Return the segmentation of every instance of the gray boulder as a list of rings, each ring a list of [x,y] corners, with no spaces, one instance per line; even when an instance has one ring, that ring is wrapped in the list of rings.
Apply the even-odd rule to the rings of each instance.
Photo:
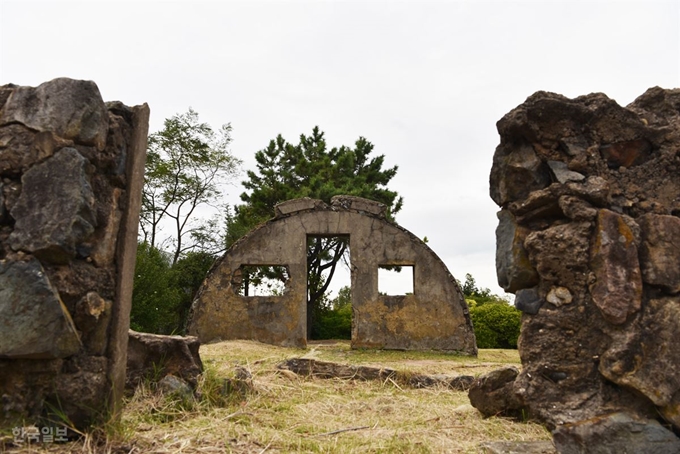
[[[32,253],[41,260],[54,263],[65,263],[75,256],[77,245],[93,233],[96,222],[95,202],[88,174],[88,161],[73,148],[63,148],[45,161],[33,167],[22,176],[22,187],[20,196],[10,213],[16,221],[15,228],[10,237],[10,244],[13,250]]]

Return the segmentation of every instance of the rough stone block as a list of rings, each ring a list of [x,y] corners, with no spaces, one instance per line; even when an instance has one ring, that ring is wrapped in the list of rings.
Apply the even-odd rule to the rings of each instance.
[[[524,313],[531,315],[537,314],[544,302],[544,299],[540,297],[539,293],[536,287],[532,288],[517,290],[514,303],[516,308]]]
[[[496,268],[498,283],[505,291],[513,293],[521,289],[535,286],[538,282],[538,275],[531,263],[523,244],[529,231],[525,228],[518,226],[513,215],[508,210],[502,210],[497,214],[499,222],[496,232]]]
[[[558,427],[553,433],[554,444],[560,454],[603,454],[624,453],[647,454],[675,454],[680,453],[680,438],[676,437],[673,433],[654,420],[640,419],[626,413],[621,412],[607,415],[579,422]]]
[[[613,382],[636,390],[647,397],[657,406],[664,407],[671,405],[676,394],[680,392],[680,349],[676,346],[680,332],[680,296],[649,300],[643,310],[637,330],[620,333],[615,337],[609,350],[605,352],[600,363],[600,372]],[[674,423],[680,428],[680,420]]]
[[[35,87],[16,87],[9,97],[0,116],[0,124],[19,123],[38,131],[52,131],[66,139],[72,139],[77,143],[96,146],[100,150],[105,147],[108,124],[108,119],[106,107],[102,99],[98,88],[94,82],[62,78],[58,78]]]
[[[588,221],[593,219],[597,216],[598,212],[591,204],[581,199],[581,198],[569,195],[566,195],[559,198],[558,204],[563,213],[569,218],[576,221]]]
[[[596,282],[589,287],[593,300],[600,310],[606,320],[614,324],[623,324],[629,316],[641,308],[642,288],[642,281],[634,235],[622,216],[608,210],[600,210],[595,233],[595,241],[591,251],[590,265],[596,278]]]
[[[106,353],[106,349],[108,345],[108,330],[112,309],[112,303],[104,299],[94,291],[90,291],[76,305],[73,317],[76,327],[81,333],[81,337],[87,353],[97,356],[102,356]]]
[[[638,219],[641,231],[640,262],[643,282],[662,287],[672,293],[680,293],[680,218],[673,216],[648,214]]]
[[[94,207],[94,196],[89,180],[87,160],[73,148],[64,148],[50,158],[28,170],[22,177],[22,189],[18,200],[11,210],[11,215],[16,221],[14,230],[10,237],[10,244],[13,249],[32,253],[42,260],[57,263],[64,263],[75,256],[76,246],[94,231],[96,223],[96,215]]]
[[[42,267],[38,261],[32,258],[27,261],[18,261],[4,260],[0,261],[0,326],[2,330],[0,337],[0,357],[11,358],[30,358],[39,359],[62,358],[72,355],[80,349],[81,343],[71,317],[48,280]]]
[[[585,283],[588,266],[588,252],[590,248],[589,240],[591,228],[590,222],[560,224],[552,226],[543,230],[533,231],[527,235],[524,245],[529,255],[531,262],[535,264],[538,274],[543,281],[550,284],[563,286],[569,288],[576,288]]]
[[[485,417],[496,416],[520,416],[524,407],[513,390],[513,384],[519,373],[517,368],[510,366],[495,370],[479,377],[474,381],[470,387],[468,394],[471,405],[479,410]]]
[[[141,333],[130,330],[128,346],[126,387],[133,390],[143,379],[159,380],[168,375],[173,375],[186,381],[194,387],[197,383],[197,379],[203,368],[199,353],[200,341],[194,336],[171,336]]]
[[[503,206],[510,202],[524,198],[533,191],[544,188],[550,184],[550,179],[547,169],[530,144],[524,144],[503,156],[497,152],[494,158],[494,163],[491,173],[491,197],[498,205]]]

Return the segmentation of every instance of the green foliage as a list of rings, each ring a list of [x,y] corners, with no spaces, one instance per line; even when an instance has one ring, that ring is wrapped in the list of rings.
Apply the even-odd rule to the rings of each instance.
[[[351,294],[351,287],[345,286],[338,291],[338,296],[331,301],[329,305],[320,308],[319,312],[318,321],[314,326],[314,339],[351,339],[351,325],[352,317]]]
[[[180,297],[179,303],[177,308],[179,315],[179,321],[178,330],[182,333],[186,333],[186,326],[192,302],[216,259],[215,255],[205,251],[190,251],[182,256],[172,267],[173,283],[176,287]]]
[[[309,137],[301,134],[299,144],[290,144],[279,134],[266,148],[255,153],[257,171],[247,171],[248,179],[242,183],[247,191],[240,195],[243,203],[227,214],[227,245],[231,244],[258,224],[274,216],[274,206],[280,202],[301,197],[319,198],[328,204],[334,195],[354,195],[374,200],[387,205],[388,218],[392,219],[402,206],[402,199],[397,192],[388,189],[387,185],[396,174],[398,167],[383,169],[384,155],[372,157],[373,145],[363,137],[358,138],[353,147],[328,148],[322,131],[316,126]],[[349,252],[347,237],[326,238],[312,237],[308,241],[308,336],[314,337],[314,326],[318,321],[327,290],[339,261]]]
[[[351,331],[352,309],[350,305],[341,308],[325,310],[320,316],[318,324],[314,326],[316,339],[351,339]]]
[[[505,298],[494,294],[487,288],[479,288],[473,276],[468,273],[464,284],[458,283],[464,295],[469,308],[477,342],[478,348],[517,348],[517,341],[520,333],[521,319],[521,313]]]
[[[396,174],[398,168],[383,169],[384,154],[368,159],[375,146],[361,136],[355,143],[354,148],[344,146],[328,149],[323,132],[316,126],[310,136],[301,135],[299,144],[295,145],[289,143],[280,135],[270,142],[268,147],[256,153],[257,171],[247,171],[248,180],[242,182],[247,191],[240,196],[244,204],[236,207],[236,219],[252,227],[274,215],[274,207],[277,203],[300,197],[310,197],[320,199],[328,203],[334,195],[353,195],[372,199],[386,204],[390,215],[395,215],[402,207],[402,198],[395,192],[387,189],[387,184]]]
[[[130,327],[137,331],[164,334],[169,334],[177,330],[179,323],[179,308],[181,296],[177,288],[173,283],[173,276],[168,255],[147,243],[138,244],[130,321]]]
[[[186,254],[173,265],[169,254],[143,242],[138,245],[132,302],[130,327],[137,331],[161,334],[184,333],[190,307],[196,293],[215,259],[213,255],[203,251],[193,251]]]
[[[521,317],[521,312],[509,304],[503,303],[487,303],[470,308],[470,314],[474,328],[478,348],[517,348],[517,341],[520,333]]]
[[[220,186],[236,174],[240,161],[231,154],[228,148],[231,141],[231,127],[228,123],[215,132],[207,123],[200,123],[197,112],[190,109],[186,113],[166,119],[162,130],[149,136],[140,221],[140,227],[144,240],[157,249],[161,244],[161,228],[171,230],[172,234],[167,238],[172,245],[171,260],[174,265],[182,254],[195,248],[213,252],[224,248],[223,234],[214,234],[220,223],[215,219],[207,221],[198,218],[196,208],[203,206],[218,204],[222,194]]]

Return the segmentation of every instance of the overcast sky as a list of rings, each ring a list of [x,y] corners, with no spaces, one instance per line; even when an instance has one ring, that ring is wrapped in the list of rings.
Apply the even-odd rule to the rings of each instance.
[[[460,281],[471,272],[480,285],[502,295],[494,274],[496,207],[488,195],[488,178],[494,150],[499,140],[494,123],[538,89],[574,96],[601,91],[625,106],[651,86],[680,87],[680,10],[678,1],[597,2],[381,1],[255,1],[171,2],[151,1],[87,2],[0,0],[0,82],[34,86],[59,76],[96,81],[105,101],[119,100],[131,106],[147,102],[151,108],[150,131],[160,130],[164,119],[193,107],[213,128],[231,122],[233,129],[233,153],[244,161],[244,169],[254,168],[254,154],[279,133],[292,142],[317,125],[325,132],[329,146],[350,145],[361,135],[373,143],[377,154],[385,154],[387,166],[400,166],[390,186],[404,196],[405,204],[396,221],[419,237],[428,236],[429,244]],[[241,178],[229,190],[228,201],[237,204]]]

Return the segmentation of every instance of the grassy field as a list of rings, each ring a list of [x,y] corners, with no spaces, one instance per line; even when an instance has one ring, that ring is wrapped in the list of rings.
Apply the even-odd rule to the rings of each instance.
[[[430,352],[351,350],[347,342],[329,342],[312,344],[307,350],[281,348],[248,341],[231,341],[201,346],[201,354],[206,370],[199,387],[202,395],[198,400],[162,395],[143,386],[127,401],[122,421],[98,434],[87,434],[81,441],[63,445],[37,445],[30,452],[188,453],[265,453],[269,452],[350,453],[477,453],[482,441],[550,440],[549,434],[542,426],[493,417],[485,419],[470,405],[466,393],[442,388],[412,389],[393,381],[365,381],[300,377],[290,372],[277,369],[276,365],[287,358],[302,357],[347,364],[370,365],[428,374],[479,375],[506,364],[520,365],[517,352],[509,350],[481,350],[478,358]],[[234,377],[238,369],[248,371],[252,376],[252,389],[239,392],[228,386],[226,380]]]

